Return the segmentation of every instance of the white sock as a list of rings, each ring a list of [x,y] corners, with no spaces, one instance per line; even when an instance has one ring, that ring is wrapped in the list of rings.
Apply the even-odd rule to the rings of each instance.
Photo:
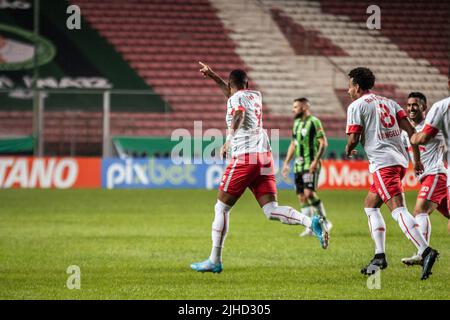
[[[403,232],[410,241],[415,245],[418,250],[418,254],[422,254],[424,250],[428,247],[427,243],[423,236],[419,230],[418,225],[412,215],[408,211],[405,207],[398,207],[392,211],[392,216],[398,223]]]
[[[215,206],[215,217],[212,226],[212,248],[211,252],[210,259],[213,263],[222,263],[222,251],[224,242],[228,231],[229,225],[229,214],[231,207],[218,200]]]
[[[305,226],[309,228],[311,227],[311,218],[299,212],[293,208],[288,206],[278,206],[278,202],[270,202],[265,205],[262,208],[267,218],[273,220],[278,220],[285,224],[296,225],[301,225]]]
[[[379,208],[364,208],[365,211],[368,218],[368,222],[371,236],[375,243],[375,254],[385,253],[386,226],[383,217]]]
[[[306,216],[308,217],[312,217],[313,215],[313,210],[314,210],[312,206],[308,205],[309,206],[305,206],[301,208],[301,213]]]
[[[301,209],[301,213],[305,215],[305,216],[312,217],[313,213],[313,207],[309,205],[307,206],[303,206]]]
[[[415,216],[415,219],[418,225],[418,227],[428,245],[430,244],[431,228],[431,224],[429,216],[427,213],[422,213]]]

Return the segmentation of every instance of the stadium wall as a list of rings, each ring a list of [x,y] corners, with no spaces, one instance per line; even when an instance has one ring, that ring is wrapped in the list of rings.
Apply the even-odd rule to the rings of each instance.
[[[44,189],[53,188],[57,189],[82,188],[127,189],[217,189],[226,164],[174,164],[172,160],[149,158],[145,159],[93,158],[44,158],[22,157],[0,157],[0,188],[40,188]],[[368,163],[364,161],[344,161],[324,160],[319,180],[319,186],[321,190],[367,190],[372,182],[372,178],[368,171]],[[416,180],[414,172],[410,167],[403,182],[406,190],[418,189],[419,185]],[[276,177],[278,189],[294,189],[294,177],[292,172],[287,181],[283,181],[278,169]],[[279,160],[277,169],[283,164]]]

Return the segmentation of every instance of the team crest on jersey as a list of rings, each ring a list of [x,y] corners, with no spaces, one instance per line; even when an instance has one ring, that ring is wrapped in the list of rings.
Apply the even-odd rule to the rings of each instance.
[[[299,157],[296,158],[295,163],[298,165],[302,165],[304,162],[304,158],[299,156]]]
[[[301,134],[304,138],[306,136],[308,131],[307,130],[306,128],[302,128],[301,130]]]

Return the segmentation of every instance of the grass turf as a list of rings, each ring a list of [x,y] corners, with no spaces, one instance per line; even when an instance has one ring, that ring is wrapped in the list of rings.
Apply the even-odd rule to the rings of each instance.
[[[248,191],[231,212],[230,229],[224,249],[224,271],[220,274],[201,274],[190,270],[189,263],[207,258],[210,251],[210,235],[216,191],[189,190],[1,190],[0,198],[0,299],[450,299],[450,236],[447,232],[447,220],[435,211],[432,216],[432,245],[440,250],[441,256],[429,281],[419,281],[421,267],[406,267],[401,264],[400,259],[413,253],[415,249],[384,208],[384,215],[387,225],[387,254],[389,267],[381,273],[381,290],[368,290],[365,277],[358,271],[373,255],[373,243],[369,235],[366,217],[362,208],[365,192],[320,191],[333,227],[329,250],[321,249],[317,239],[297,237],[304,227],[286,225],[267,220]],[[65,271],[70,264],[81,268],[81,290],[69,290],[66,286],[68,275]],[[295,194],[291,191],[280,191],[279,202],[297,207]],[[407,194],[409,208],[413,208],[415,193]]]

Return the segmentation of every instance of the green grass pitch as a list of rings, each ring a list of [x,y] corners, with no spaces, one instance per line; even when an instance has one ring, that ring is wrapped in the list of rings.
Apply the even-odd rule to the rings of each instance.
[[[447,231],[447,220],[435,211],[432,216],[432,245],[442,253],[429,280],[419,281],[421,267],[405,267],[399,259],[416,251],[384,208],[383,212],[387,225],[387,254],[389,267],[381,273],[381,289],[368,290],[365,277],[358,270],[373,256],[373,243],[369,235],[367,221],[362,204],[365,192],[320,191],[333,226],[329,250],[322,250],[316,238],[298,238],[304,227],[284,225],[275,221],[268,221],[248,191],[231,212],[230,227],[224,250],[224,271],[220,274],[201,274],[190,270],[189,263],[205,259],[209,255],[211,242],[210,235],[216,192],[199,190],[1,190],[0,195],[0,299],[450,299],[450,236]],[[67,277],[66,268],[75,264],[81,268],[81,290],[69,290],[66,286]],[[294,191],[282,191],[279,195],[279,203],[297,206]],[[412,210],[415,193],[407,193],[408,205]]]

